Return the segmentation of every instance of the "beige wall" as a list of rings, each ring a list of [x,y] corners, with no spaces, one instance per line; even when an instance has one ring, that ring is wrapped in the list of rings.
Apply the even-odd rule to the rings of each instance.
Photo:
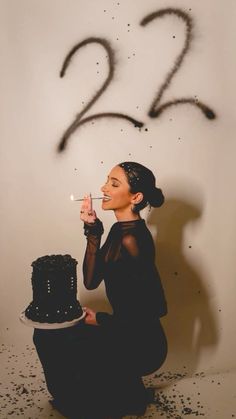
[[[136,160],[153,169],[166,196],[166,204],[161,209],[143,213],[157,243],[157,261],[169,303],[169,315],[163,321],[171,347],[165,367],[177,369],[187,366],[190,371],[201,370],[223,371],[235,367],[235,253],[235,117],[235,45],[234,40],[236,7],[234,1],[208,0],[202,1],[186,0],[162,1],[124,0],[116,1],[69,0],[33,1],[1,0],[0,8],[1,75],[0,79],[1,103],[0,123],[1,141],[1,313],[0,318],[3,342],[28,342],[31,338],[32,330],[21,325],[18,319],[19,312],[31,301],[31,262],[39,256],[55,253],[68,253],[78,259],[78,279],[79,297],[82,303],[97,308],[106,307],[103,288],[89,293],[83,289],[81,268],[85,246],[82,226],[79,219],[79,205],[70,201],[70,194],[81,196],[88,191],[97,195],[111,167],[122,160]],[[105,51],[101,46],[93,44],[76,53],[64,79],[59,77],[60,68],[67,53],[75,44],[91,36],[108,39],[115,52],[115,72],[113,82],[85,116],[105,112],[118,112],[127,114],[145,122],[148,131],[136,129],[126,120],[106,118],[84,125],[72,135],[64,153],[57,154],[56,148],[64,131],[106,79],[108,70]],[[195,96],[214,110],[217,116],[216,120],[208,120],[195,106],[185,105],[170,108],[157,119],[148,118],[147,112],[156,93],[172,66],[183,45],[185,37],[185,26],[182,20],[172,16],[156,20],[144,28],[139,25],[140,20],[150,13],[169,6],[179,8],[189,13],[193,20],[193,36],[188,53],[161,102]],[[104,222],[106,233],[115,219],[111,213],[102,213],[98,201],[94,205],[98,215]]]

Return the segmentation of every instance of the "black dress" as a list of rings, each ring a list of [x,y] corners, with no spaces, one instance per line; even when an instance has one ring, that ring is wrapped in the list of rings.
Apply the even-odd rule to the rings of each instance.
[[[167,342],[159,319],[167,313],[166,301],[158,272],[155,265],[155,250],[152,237],[143,219],[133,221],[117,222],[113,225],[103,246],[100,248],[101,237],[103,230],[99,220],[92,226],[85,226],[85,234],[87,238],[87,245],[83,264],[84,284],[87,289],[96,289],[104,279],[107,296],[113,309],[113,314],[98,312],[96,318],[99,326],[90,326],[82,322],[77,326],[71,328],[49,331],[35,329],[34,340],[38,354],[44,369],[48,389],[58,403],[69,417],[78,418],[99,419],[107,416],[124,416],[128,414],[144,414],[147,404],[147,394],[141,377],[159,369],[167,355]]]

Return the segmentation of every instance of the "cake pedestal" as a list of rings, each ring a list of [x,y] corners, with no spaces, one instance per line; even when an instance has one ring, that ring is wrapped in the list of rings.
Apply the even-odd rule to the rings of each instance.
[[[25,311],[23,311],[20,315],[20,320],[24,325],[32,327],[39,329],[49,329],[47,330],[54,329],[60,329],[74,326],[75,325],[81,321],[86,315],[86,313],[84,310],[83,313],[79,318],[74,319],[71,321],[69,321],[61,323],[42,323],[33,321],[29,319],[25,316]]]

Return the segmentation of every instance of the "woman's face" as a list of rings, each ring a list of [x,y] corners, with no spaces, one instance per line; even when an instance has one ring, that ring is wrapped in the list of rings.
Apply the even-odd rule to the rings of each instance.
[[[131,211],[132,203],[135,194],[130,193],[130,189],[125,172],[120,166],[115,166],[108,175],[106,183],[102,186],[101,190],[104,194],[104,198],[102,202],[102,208],[105,210],[113,210],[122,213]]]

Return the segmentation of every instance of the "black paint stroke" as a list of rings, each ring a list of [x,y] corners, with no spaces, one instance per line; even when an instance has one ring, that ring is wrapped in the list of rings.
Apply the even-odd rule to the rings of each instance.
[[[192,40],[192,31],[193,25],[192,18],[185,12],[180,9],[170,8],[166,8],[152,13],[143,18],[139,25],[145,26],[157,18],[161,18],[168,15],[174,15],[181,19],[185,22],[186,26],[186,36],[184,45],[180,53],[177,57],[175,61],[174,65],[167,75],[163,83],[158,91],[156,96],[153,101],[149,110],[148,115],[152,118],[158,117],[164,111],[171,106],[183,104],[190,104],[195,106],[199,108],[208,119],[214,119],[216,116],[215,112],[205,104],[193,98],[183,98],[167,102],[163,105],[159,106],[161,100],[164,93],[168,88],[174,76],[179,69],[182,63],[185,56],[190,48],[190,44]]]
[[[75,45],[67,55],[63,63],[62,68],[60,72],[60,77],[64,77],[64,76],[74,54],[80,49],[85,46],[89,44],[95,43],[99,44],[106,50],[108,59],[109,66],[109,70],[108,75],[105,81],[99,90],[94,95],[81,112],[77,114],[74,120],[71,124],[66,130],[63,135],[58,146],[58,152],[62,152],[66,147],[70,136],[82,125],[92,120],[105,117],[108,117],[124,119],[132,123],[136,127],[142,128],[143,123],[133,118],[128,115],[120,113],[111,113],[113,112],[95,114],[83,119],[82,118],[85,114],[93,105],[105,91],[112,79],[114,74],[114,52],[108,41],[105,39],[93,37],[90,37]]]

